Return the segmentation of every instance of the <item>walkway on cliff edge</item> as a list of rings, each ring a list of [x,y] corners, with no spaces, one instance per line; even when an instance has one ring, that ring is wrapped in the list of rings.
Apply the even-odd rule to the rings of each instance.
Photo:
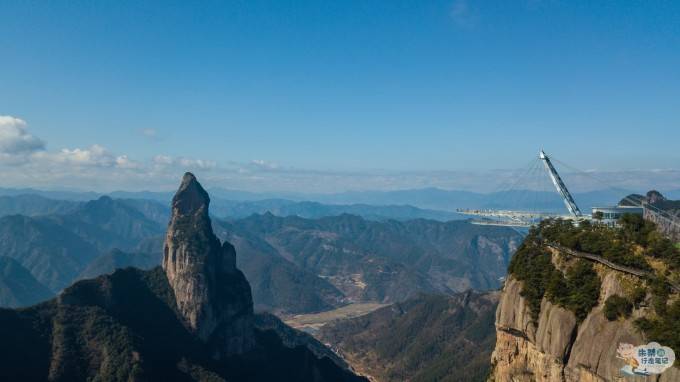
[[[649,277],[656,277],[656,275],[652,272],[626,266],[614,263],[598,255],[578,251],[553,243],[543,243],[547,246],[573,257],[581,258],[600,263],[612,269],[629,274],[642,278]],[[668,285],[677,292],[680,292],[680,286],[667,280]]]

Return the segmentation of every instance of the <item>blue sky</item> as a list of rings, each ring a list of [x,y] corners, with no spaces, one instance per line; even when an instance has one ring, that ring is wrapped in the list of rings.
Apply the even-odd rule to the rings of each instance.
[[[179,170],[203,171],[224,187],[254,189],[288,189],[327,186],[328,190],[420,187],[475,188],[440,178],[470,171],[481,173],[524,166],[542,147],[576,168],[606,171],[680,169],[680,1],[494,1],[450,0],[446,1],[163,1],[152,2],[100,1],[43,2],[3,1],[0,5],[0,115],[5,115],[5,134],[0,129],[0,161],[12,185],[89,187],[102,189],[166,187]],[[14,143],[39,143],[17,151]]]

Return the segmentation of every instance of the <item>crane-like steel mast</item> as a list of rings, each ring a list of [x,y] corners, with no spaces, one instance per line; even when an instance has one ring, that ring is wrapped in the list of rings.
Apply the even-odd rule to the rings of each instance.
[[[542,150],[540,150],[539,159],[544,165],[552,182],[562,199],[568,211],[568,214],[559,214],[548,212],[516,211],[510,210],[478,209],[458,209],[457,212],[463,214],[483,217],[483,220],[472,220],[472,224],[496,225],[518,227],[529,227],[536,224],[544,219],[551,218],[569,219],[579,221],[588,217],[583,215],[565,184],[561,178],[548,155]]]
[[[551,162],[549,157],[545,153],[543,150],[541,150],[539,156],[543,162],[549,174],[552,181],[558,192],[561,196],[565,205],[571,214],[575,217],[581,217],[582,213],[576,204],[572,196]]]

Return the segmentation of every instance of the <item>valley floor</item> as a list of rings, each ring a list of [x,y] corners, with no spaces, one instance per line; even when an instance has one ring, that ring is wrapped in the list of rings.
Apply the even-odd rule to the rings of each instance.
[[[313,335],[317,333],[324,325],[336,320],[359,317],[370,313],[376,310],[389,305],[390,304],[370,303],[354,303],[337,309],[311,314],[304,314],[285,317],[281,317],[286,324],[296,329],[301,330]]]

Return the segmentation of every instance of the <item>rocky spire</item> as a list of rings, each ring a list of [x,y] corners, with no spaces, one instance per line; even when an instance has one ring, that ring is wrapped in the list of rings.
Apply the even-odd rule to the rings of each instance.
[[[252,329],[253,306],[250,287],[242,273],[236,268],[234,247],[228,242],[221,243],[212,230],[209,214],[209,196],[192,173],[186,173],[178,190],[172,201],[172,215],[165,239],[163,266],[170,285],[173,289],[178,309],[183,317],[188,328],[203,341],[214,346],[216,357],[243,352],[253,344]]]

